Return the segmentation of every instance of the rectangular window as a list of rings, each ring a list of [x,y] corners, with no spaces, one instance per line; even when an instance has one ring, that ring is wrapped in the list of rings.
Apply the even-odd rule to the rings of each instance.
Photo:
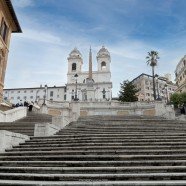
[[[25,101],[27,98],[25,95],[24,97]]]
[[[26,91],[25,89],[24,93],[28,92]]]
[[[50,97],[53,97],[53,91],[50,91]]]
[[[20,91],[17,92],[20,93]]]
[[[66,100],[66,95],[64,95],[64,100]]]
[[[33,99],[33,96],[30,96],[30,99]]]
[[[19,95],[17,98],[18,99],[20,99]]]
[[[33,93],[33,90],[29,91],[32,93]]]
[[[8,28],[4,20],[5,19],[2,19],[1,26],[0,33],[4,41],[5,43],[6,41],[8,30]]]

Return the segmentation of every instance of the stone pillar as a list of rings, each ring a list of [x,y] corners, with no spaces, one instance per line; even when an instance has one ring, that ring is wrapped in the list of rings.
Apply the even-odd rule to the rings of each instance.
[[[41,107],[41,113],[46,114],[48,114],[48,108],[46,104],[43,104]]]
[[[71,112],[71,116],[70,116],[72,120],[73,121],[77,121],[78,117],[79,119],[80,113],[80,103],[78,102],[73,102],[71,103],[70,104]]]

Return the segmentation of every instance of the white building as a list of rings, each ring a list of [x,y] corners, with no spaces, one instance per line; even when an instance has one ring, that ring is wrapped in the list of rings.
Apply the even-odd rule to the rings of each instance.
[[[153,91],[153,83],[152,76],[147,74],[142,73],[141,75],[132,80],[133,84],[139,89],[138,96],[138,101],[152,101],[154,100]],[[174,93],[177,88],[177,86],[173,83],[171,81],[169,73],[168,75],[167,73],[166,77],[159,77],[155,79],[156,96],[163,100],[167,101],[166,102],[170,100],[170,96]],[[167,77],[169,78],[166,78]]]
[[[22,102],[20,103],[23,103],[24,101],[33,102],[44,102],[44,99],[54,101],[64,101],[66,98],[66,87],[64,86],[59,86],[47,87],[46,84],[43,88],[43,86],[32,88],[23,88],[5,89],[3,90],[4,100],[6,100],[14,104]]]
[[[110,54],[107,49],[103,46],[99,51],[97,54],[97,71],[92,71],[92,53],[90,48],[89,57],[89,71],[82,71],[83,61],[82,55],[81,54],[77,48],[76,48],[69,54],[68,61],[67,85],[67,101],[72,101],[76,96],[77,94],[77,98],[81,101],[92,100],[98,101],[105,100],[111,100],[112,94],[112,85],[111,78],[110,65],[111,61]]]
[[[75,98],[81,101],[92,100],[92,101],[111,100],[112,94],[112,87],[110,67],[111,57],[110,59],[110,54],[106,48],[102,47],[97,54],[97,65],[98,71],[92,71],[92,54],[91,49],[89,55],[89,71],[82,71],[83,59],[81,54],[76,48],[69,54],[68,61],[67,83],[66,86],[51,87],[43,86],[32,88],[22,88],[8,89],[4,89],[3,93],[4,99],[9,101],[15,104],[21,102],[27,101],[40,102],[44,101],[44,99],[54,101],[71,101],[75,99]]]

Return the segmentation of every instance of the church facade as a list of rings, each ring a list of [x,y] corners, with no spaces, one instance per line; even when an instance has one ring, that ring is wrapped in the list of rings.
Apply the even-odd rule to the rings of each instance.
[[[112,87],[110,67],[111,59],[110,54],[106,48],[102,47],[97,54],[97,71],[92,71],[92,53],[90,49],[89,56],[89,71],[82,71],[83,64],[83,60],[82,55],[77,48],[71,51],[67,59],[68,65],[67,78],[67,82],[66,86],[55,86],[51,87],[46,85],[38,87],[22,88],[4,89],[3,94],[4,99],[14,104],[26,101],[44,103],[45,99],[49,101],[57,101],[55,102],[67,101],[71,102],[72,101],[107,101],[111,100],[112,96]]]
[[[112,87],[111,76],[110,67],[111,59],[109,51],[103,46],[102,47],[98,52],[96,57],[97,59],[97,71],[92,71],[92,52],[90,48],[89,57],[89,70],[87,71],[82,71],[83,61],[82,55],[78,49],[76,48],[70,52],[68,59],[68,65],[67,82],[66,86],[67,96],[67,101],[77,100],[84,101],[96,101],[111,100],[112,94]]]

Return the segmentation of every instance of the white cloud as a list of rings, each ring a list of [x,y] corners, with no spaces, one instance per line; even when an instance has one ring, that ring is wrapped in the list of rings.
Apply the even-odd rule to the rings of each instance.
[[[50,32],[45,32],[41,30],[28,29],[24,29],[24,32],[21,34],[16,35],[15,37],[19,38],[23,38],[25,40],[30,39],[28,40],[33,40],[37,42],[49,43],[53,44],[62,45],[63,43],[59,37],[54,34],[48,33]]]

